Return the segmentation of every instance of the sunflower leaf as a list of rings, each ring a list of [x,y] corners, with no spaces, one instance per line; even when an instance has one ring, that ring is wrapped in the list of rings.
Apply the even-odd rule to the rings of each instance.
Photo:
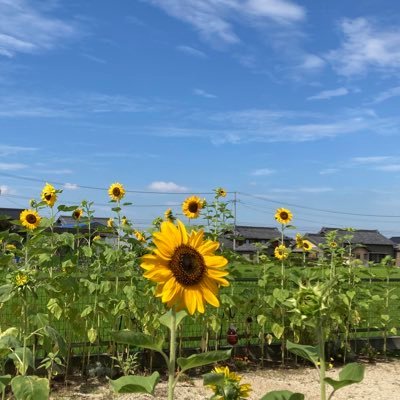
[[[231,357],[231,349],[228,350],[224,350],[212,351],[204,353],[196,354],[190,356],[186,358],[181,357],[177,359],[177,363],[181,369],[181,373],[189,369],[199,367],[213,363],[225,360]]]
[[[299,356],[306,360],[308,360],[314,364],[315,365],[317,365],[318,361],[319,361],[320,355],[317,347],[308,345],[304,345],[292,343],[291,341],[287,340],[287,350],[294,354]]]
[[[357,363],[350,363],[345,366],[339,373],[339,380],[335,380],[331,378],[324,378],[325,382],[332,386],[335,391],[344,387],[352,384],[361,382],[364,377],[365,366]]]
[[[260,399],[263,400],[304,400],[304,394],[298,393],[294,393],[290,391],[284,390],[280,390],[282,391],[273,391],[268,393]]]
[[[110,380],[110,385],[113,391],[117,393],[147,393],[153,395],[156,386],[160,378],[159,372],[155,372],[150,376],[146,377],[140,376],[134,376],[132,375],[120,377],[119,379],[114,380]]]
[[[127,330],[124,330],[114,333],[114,339],[116,342],[128,344],[137,347],[141,347],[157,351],[162,352],[164,340],[164,336],[159,338],[141,333]]]
[[[169,310],[168,312],[164,314],[159,318],[159,322],[164,325],[170,330],[172,329],[172,310]],[[179,326],[180,322],[184,319],[183,318],[187,316],[187,315],[186,311],[182,310],[176,313],[176,326]]]

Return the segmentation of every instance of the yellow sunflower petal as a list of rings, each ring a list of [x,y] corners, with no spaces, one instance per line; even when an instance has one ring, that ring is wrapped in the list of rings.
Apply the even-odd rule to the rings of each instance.
[[[205,263],[208,267],[215,268],[220,268],[225,266],[228,262],[226,258],[221,256],[213,256],[203,255],[203,256]]]
[[[188,241],[188,236],[185,225],[180,221],[178,220],[177,222],[178,230],[181,236],[181,243],[186,244]]]
[[[197,249],[200,253],[204,255],[208,255],[213,253],[219,248],[219,244],[218,242],[214,242],[210,240],[207,240],[201,245],[197,247]]]
[[[176,226],[172,223],[168,221],[163,221],[161,224],[160,229],[161,233],[167,238],[169,239],[171,248],[174,248],[182,244],[182,239],[180,234]]]
[[[184,301],[188,311],[190,315],[193,315],[196,310],[196,298],[193,294],[191,290],[185,289],[183,295],[184,293]]]

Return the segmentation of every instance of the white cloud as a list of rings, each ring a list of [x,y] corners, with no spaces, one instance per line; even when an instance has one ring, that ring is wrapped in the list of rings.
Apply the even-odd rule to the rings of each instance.
[[[37,148],[29,147],[16,146],[4,145],[0,144],[0,156],[5,157],[5,156],[14,155],[24,152],[33,152],[37,150]]]
[[[267,168],[263,168],[261,169],[257,169],[251,172],[251,175],[254,176],[266,176],[274,174],[277,171]]]
[[[197,49],[190,46],[182,45],[176,47],[179,51],[191,56],[193,56],[199,58],[207,58],[207,55],[203,52]]]
[[[311,71],[313,70],[317,70],[323,68],[326,64],[326,62],[320,57],[313,54],[305,54],[303,60],[304,61],[300,64],[300,68]]]
[[[386,100],[391,98],[400,96],[400,86],[397,86],[384,91],[377,95],[373,101],[373,103],[380,103]]]
[[[17,194],[15,190],[10,188],[9,186],[5,185],[0,185],[0,196],[3,195]]]
[[[63,187],[65,188],[63,189],[70,190],[76,190],[80,187],[77,184],[73,183],[67,183],[69,182],[65,183]]]
[[[326,56],[331,62],[338,73],[345,76],[352,76],[366,73],[371,68],[389,72],[397,71],[400,67],[400,29],[397,27],[392,28],[388,27],[379,27],[371,21],[365,18],[358,18],[354,19],[343,19],[339,25],[344,37],[343,43],[339,49],[331,51]]]
[[[351,160],[353,163],[362,164],[373,164],[385,162],[392,159],[392,156],[366,156],[362,157],[355,157],[351,158]]]
[[[149,190],[160,192],[177,192],[175,193],[185,192],[189,189],[183,186],[180,186],[173,182],[157,181],[151,183],[148,187]]]
[[[208,92],[205,91],[201,89],[194,89],[193,92],[195,95],[206,98],[213,99],[217,98],[217,96]]]
[[[345,95],[349,94],[349,90],[347,88],[341,87],[341,88],[329,90],[325,90],[320,92],[315,95],[308,97],[307,100],[322,100],[329,99],[333,97],[345,96]]]
[[[304,8],[288,0],[201,0],[146,0],[150,3],[163,9],[166,13],[191,25],[204,38],[213,42],[215,40],[227,44],[232,44],[239,43],[241,40],[233,29],[232,21],[240,21],[247,24],[265,20],[273,21],[279,24],[288,24],[301,21],[305,19],[305,12]]]
[[[392,172],[399,172],[400,170],[400,164],[388,164],[384,165],[376,166],[374,169],[381,171]]]
[[[320,175],[324,175],[333,174],[339,171],[339,169],[335,168],[326,168],[328,169],[324,169],[319,172]]]
[[[10,171],[19,170],[27,168],[27,165],[20,163],[0,163],[0,170],[3,171]]]
[[[77,34],[77,29],[74,25],[48,15],[45,10],[40,8],[40,3],[34,9],[27,0],[0,0],[0,52],[3,56],[12,57],[17,53],[33,53],[51,49],[60,44],[62,39],[73,37]]]

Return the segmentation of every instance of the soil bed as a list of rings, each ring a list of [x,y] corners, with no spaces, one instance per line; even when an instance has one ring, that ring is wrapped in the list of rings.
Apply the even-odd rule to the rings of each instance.
[[[241,372],[242,383],[250,383],[253,390],[249,399],[258,400],[266,393],[273,390],[281,390],[286,389],[291,391],[304,393],[306,400],[320,400],[316,369],[310,368],[293,368],[287,369],[275,368],[273,369],[257,369],[253,371]],[[390,361],[380,361],[376,363],[365,363],[366,369],[364,381],[359,384],[349,386],[338,391],[332,399],[337,400],[400,400],[400,359]],[[163,400],[167,398],[166,382],[162,381],[158,385],[154,397],[142,394],[130,394],[116,395],[111,393],[106,382],[93,379],[84,382],[73,382],[68,388],[58,383],[50,399],[57,400],[74,400],[78,399],[101,400],[117,399],[122,400],[129,400],[133,399],[144,400],[158,399]],[[209,399],[212,393],[208,388],[203,387],[202,377],[187,379],[177,384],[174,397],[178,400],[198,400]],[[337,378],[340,368],[332,368],[327,374],[333,378]],[[328,388],[328,395],[331,389]]]

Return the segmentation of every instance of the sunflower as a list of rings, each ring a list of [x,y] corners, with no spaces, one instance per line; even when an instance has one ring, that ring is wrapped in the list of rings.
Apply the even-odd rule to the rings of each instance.
[[[215,190],[216,196],[219,197],[226,197],[227,193],[226,190],[221,187],[220,187],[216,189]]]
[[[27,228],[27,229],[32,230],[36,229],[39,226],[41,218],[37,212],[33,210],[25,210],[21,212],[20,216],[20,220],[21,224]]]
[[[335,249],[337,247],[337,243],[334,241],[333,241],[329,243],[330,248]]]
[[[41,198],[48,206],[53,207],[57,199],[57,194],[56,190],[51,184],[47,183],[46,184],[42,190],[41,194]]]
[[[136,238],[139,242],[144,242],[146,241],[144,235],[139,231],[136,230],[133,232]]]
[[[73,211],[72,216],[75,220],[80,220],[80,218],[81,218],[83,214],[83,210],[79,208],[78,208]]]
[[[96,242],[101,240],[101,236],[99,235],[95,235],[92,240],[94,241],[92,242]]]
[[[114,220],[113,218],[109,218],[107,221],[107,227],[109,228],[113,228],[114,224]]]
[[[251,384],[240,384],[241,376],[229,370],[229,367],[215,367],[212,373],[217,374],[223,375],[224,379],[223,387],[218,387],[217,385],[209,384],[210,389],[214,391],[215,395],[213,398],[221,400],[225,399],[225,393],[228,392],[232,394],[232,398],[239,399],[243,399],[248,398],[251,390]]]
[[[275,247],[274,254],[276,258],[280,260],[284,260],[288,258],[289,254],[289,249],[283,244],[282,244]]]
[[[16,246],[13,244],[6,244],[5,246],[5,250],[7,251],[11,251],[11,252],[16,250]]]
[[[303,237],[301,234],[297,233],[295,239],[296,243],[296,247],[300,249],[304,248],[303,247],[304,238]]]
[[[169,208],[164,212],[164,216],[165,220],[172,222],[174,222],[176,218],[174,216],[171,208]]]
[[[194,219],[198,217],[202,208],[204,207],[205,201],[200,199],[198,196],[192,196],[185,199],[185,200],[182,204],[182,210],[184,215],[190,219]]]
[[[311,242],[307,240],[303,240],[302,247],[303,250],[307,252],[312,250],[313,246]]]
[[[15,283],[17,287],[21,287],[27,284],[29,280],[29,277],[25,274],[20,272],[19,271],[15,277]]]
[[[177,226],[170,221],[161,222],[160,231],[153,234],[153,242],[156,248],[152,254],[147,254],[142,257],[141,267],[145,270],[144,277],[157,283],[156,294],[169,308],[176,306],[177,310],[186,308],[191,316],[197,310],[202,314],[205,310],[205,302],[219,308],[219,302],[217,295],[219,286],[229,286],[228,281],[224,278],[229,273],[222,268],[228,263],[224,257],[213,254],[219,248],[219,243],[209,240],[204,240],[204,231],[191,231],[189,236],[185,227],[181,221],[177,220]]]
[[[128,220],[126,216],[123,216],[121,219],[121,225],[124,226],[128,225],[129,224]]]
[[[122,184],[118,183],[114,183],[109,187],[108,191],[109,197],[110,195],[111,200],[115,201],[119,201],[124,197],[126,192]]]
[[[291,221],[293,216],[290,210],[284,208],[281,208],[277,209],[275,214],[275,218],[278,222],[282,224],[286,224],[290,222]]]

